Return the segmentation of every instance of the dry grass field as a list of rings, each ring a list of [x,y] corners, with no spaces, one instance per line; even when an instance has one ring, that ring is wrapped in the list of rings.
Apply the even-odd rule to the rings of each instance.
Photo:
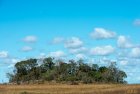
[[[140,85],[100,85],[102,84],[96,85],[73,85],[59,84],[51,85],[45,84],[43,85],[0,85],[0,94],[140,94]]]
[[[59,84],[51,85],[45,84],[43,85],[0,85],[0,94],[140,94],[140,85],[99,85],[101,84],[97,85],[73,85]]]

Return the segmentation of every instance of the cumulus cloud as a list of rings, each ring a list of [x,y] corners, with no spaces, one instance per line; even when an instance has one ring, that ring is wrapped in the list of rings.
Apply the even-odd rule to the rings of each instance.
[[[29,43],[33,43],[37,41],[37,37],[35,36],[27,36],[22,40],[25,42]]]
[[[83,54],[76,54],[76,59],[85,59],[87,57]]]
[[[84,47],[80,47],[80,48],[73,49],[69,49],[69,52],[73,54],[82,53],[88,52],[87,51],[88,49]]]
[[[94,30],[90,35],[92,38],[97,39],[106,39],[115,38],[116,34],[115,32],[109,31],[103,28],[95,28]]]
[[[140,48],[133,48],[131,51],[130,56],[133,58],[140,58]]]
[[[8,56],[8,52],[6,51],[1,51],[0,54],[0,58],[7,58]]]
[[[33,50],[33,48],[29,46],[25,46],[20,50],[24,52],[28,52],[32,50]]]
[[[123,36],[119,36],[117,42],[118,47],[123,48],[129,48],[133,47],[132,43],[130,41],[127,37]]]
[[[54,52],[50,52],[49,56],[56,58],[61,58],[66,56],[64,52],[62,51],[58,51]]]
[[[134,25],[139,26],[140,26],[140,19],[136,19],[134,22]]]
[[[91,55],[99,55],[104,56],[108,55],[113,54],[115,50],[112,46],[108,45],[106,46],[96,47],[91,49],[90,52]]]
[[[67,40],[65,44],[66,49],[67,48],[72,48],[70,49],[77,48],[78,48],[82,46],[83,44],[83,43],[80,39],[76,37],[72,37],[72,38]]]
[[[53,39],[52,43],[55,44],[62,43],[64,40],[65,39],[61,37],[57,37]]]

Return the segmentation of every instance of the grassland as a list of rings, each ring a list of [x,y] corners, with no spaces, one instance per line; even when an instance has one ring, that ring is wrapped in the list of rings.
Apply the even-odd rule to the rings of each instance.
[[[100,84],[96,85],[92,84],[88,85],[74,85],[58,84],[53,85],[51,84],[46,84],[42,85],[0,85],[0,94],[140,94],[140,85],[115,85],[109,84],[110,85],[103,84],[105,85],[101,84],[103,85]]]

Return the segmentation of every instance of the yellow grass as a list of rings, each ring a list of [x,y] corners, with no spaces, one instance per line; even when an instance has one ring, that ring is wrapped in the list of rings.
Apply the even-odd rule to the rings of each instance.
[[[102,84],[97,85],[91,84],[93,85],[74,85],[58,84],[51,85],[47,84],[43,84],[45,85],[0,85],[0,94],[140,94],[140,85],[113,85],[111,84],[109,85],[104,84],[100,85]]]

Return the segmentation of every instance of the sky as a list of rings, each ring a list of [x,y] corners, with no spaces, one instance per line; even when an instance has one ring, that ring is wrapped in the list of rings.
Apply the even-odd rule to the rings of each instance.
[[[109,62],[117,62],[117,67],[126,72],[128,77],[125,79],[130,83],[140,83],[140,36],[139,38],[140,30],[140,0],[0,0],[0,83],[8,82],[8,78],[6,77],[6,73],[10,72],[11,74],[14,69],[14,65],[16,62],[30,58],[43,58],[49,56],[55,57],[57,59],[62,59],[64,60],[73,59],[77,60],[81,58],[85,60],[88,64],[96,63],[102,66],[104,65],[108,65]]]

